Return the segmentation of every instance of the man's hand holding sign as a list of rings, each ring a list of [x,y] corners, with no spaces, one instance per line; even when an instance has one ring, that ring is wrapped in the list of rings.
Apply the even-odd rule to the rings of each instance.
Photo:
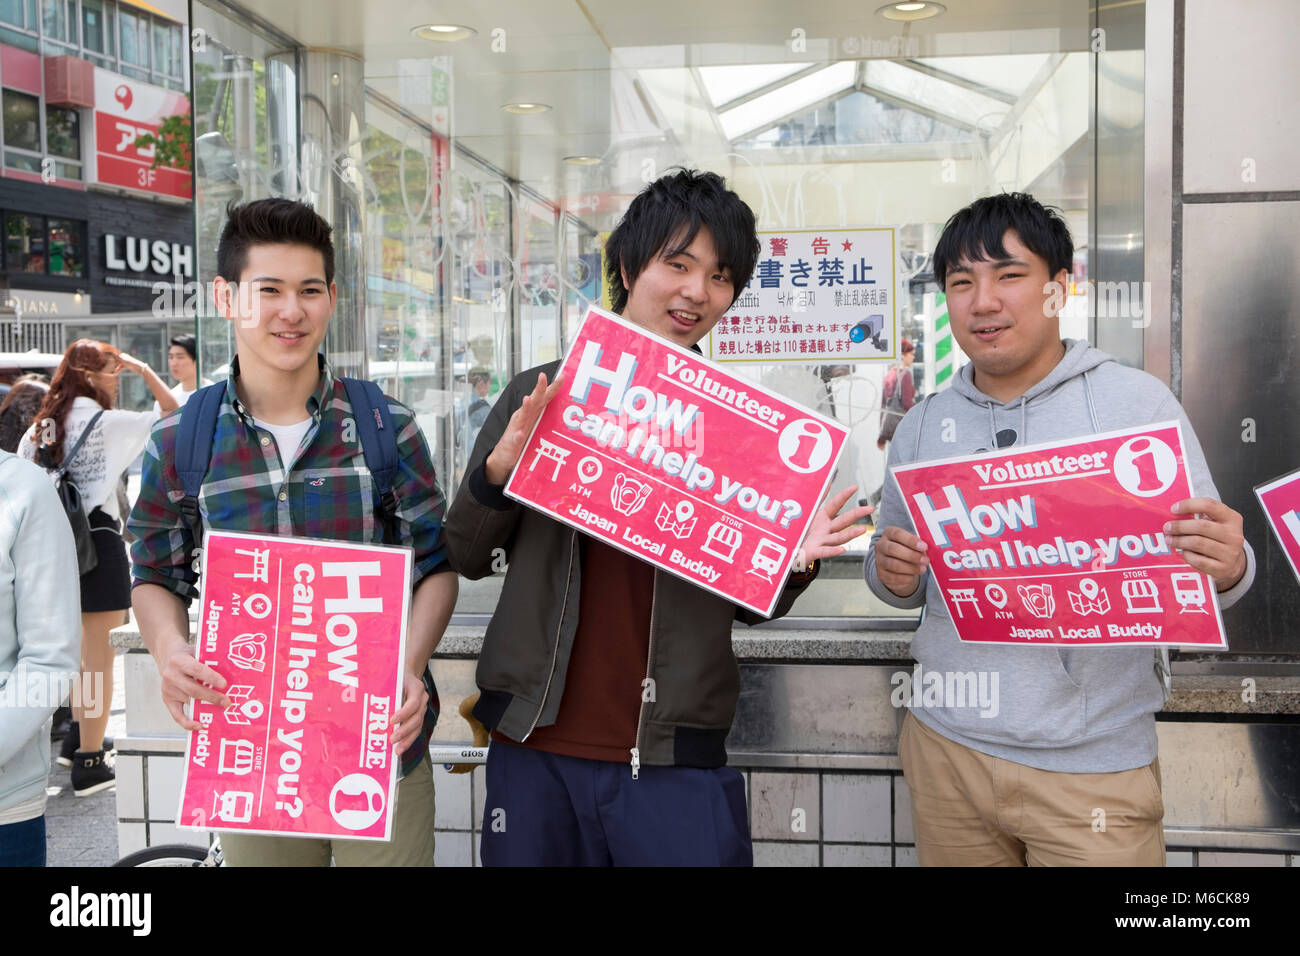
[[[925,568],[934,573],[959,635],[965,641],[1225,646],[1215,593],[1232,587],[1245,571],[1239,517],[1215,500],[1189,497],[1180,425],[1175,422],[1063,442],[1004,450],[967,458],[899,466],[894,471],[918,534],[895,527],[885,529],[876,548],[880,582],[902,598],[916,591]],[[1201,516],[1165,522],[1164,514],[1199,510]]]
[[[1192,514],[1192,518],[1169,521],[1164,526],[1164,533],[1172,548],[1192,567],[1213,577],[1218,592],[1228,591],[1243,578],[1247,565],[1244,549],[1243,520],[1241,514],[1218,500],[1198,497],[1175,502],[1170,511],[1175,515]]]
[[[845,429],[609,314],[592,309],[554,383],[540,375],[485,461],[484,475],[491,484],[506,484],[506,494],[642,559],[766,615],[772,612],[790,569],[803,574],[812,561],[845,552],[843,545],[866,529],[852,526],[873,509],[861,507],[837,514],[857,490],[852,487],[817,506],[829,483],[845,437]]]
[[[1170,510],[1174,514],[1194,514],[1192,519],[1175,520],[1164,524],[1164,533],[1171,546],[1190,566],[1211,576],[1219,592],[1226,591],[1240,581],[1246,569],[1246,560],[1243,548],[1242,518],[1240,514],[1217,500],[1206,498],[1190,498],[1175,503]],[[881,582],[899,597],[909,597],[920,585],[922,576],[929,567],[926,543],[917,535],[897,525],[883,528],[881,540],[877,545],[877,566]]]
[[[485,463],[485,476],[493,485],[505,485],[524,452],[529,437],[546,408],[563,388],[563,378],[559,377],[549,384],[544,373],[539,375],[536,386],[510,418],[505,434],[489,455]],[[869,530],[858,524],[875,510],[870,506],[859,506],[841,514],[840,509],[852,499],[858,486],[851,486],[825,500],[818,509],[808,530],[802,550],[805,566],[822,559],[846,553],[845,544]]]

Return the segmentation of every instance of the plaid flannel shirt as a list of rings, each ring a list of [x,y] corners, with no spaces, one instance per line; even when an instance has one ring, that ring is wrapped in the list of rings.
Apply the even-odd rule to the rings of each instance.
[[[235,391],[239,360],[233,362],[216,425],[209,467],[199,498],[204,529],[383,544],[383,529],[374,509],[376,499],[344,385],[336,379],[323,357],[319,357],[322,380],[306,404],[313,420],[288,470],[283,467],[273,434],[257,425]],[[160,585],[188,601],[197,596],[197,572],[192,568],[195,543],[179,507],[184,493],[175,466],[175,449],[181,415],[171,412],[154,425],[145,454],[139,495],[127,525],[136,538],[131,547],[134,585],[145,583]],[[446,504],[426,442],[409,408],[389,398],[389,409],[397,436],[399,466],[393,486],[398,502],[398,544],[414,549],[412,589],[428,574],[450,570],[442,527]],[[411,771],[425,755],[440,705],[434,690],[419,738],[403,755],[402,776]]]

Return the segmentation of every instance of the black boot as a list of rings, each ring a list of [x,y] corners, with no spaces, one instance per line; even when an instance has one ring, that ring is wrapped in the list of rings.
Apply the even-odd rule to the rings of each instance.
[[[70,768],[73,764],[73,759],[80,746],[79,722],[71,721],[70,728],[63,739],[56,762],[61,766]],[[113,737],[104,736],[102,743],[102,750],[106,752],[112,752],[116,749]]]
[[[85,797],[115,786],[115,773],[113,767],[108,763],[106,752],[102,750],[93,753],[76,752],[73,759],[71,776],[75,797]]]

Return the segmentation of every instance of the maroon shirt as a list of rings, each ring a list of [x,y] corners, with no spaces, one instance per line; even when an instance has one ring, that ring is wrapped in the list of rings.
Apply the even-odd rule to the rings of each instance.
[[[554,725],[536,728],[523,745],[551,753],[596,760],[630,762],[642,703],[642,681],[646,678],[654,567],[595,539],[582,536],[582,578],[578,626],[565,677],[560,708]],[[505,739],[493,732],[494,739]]]

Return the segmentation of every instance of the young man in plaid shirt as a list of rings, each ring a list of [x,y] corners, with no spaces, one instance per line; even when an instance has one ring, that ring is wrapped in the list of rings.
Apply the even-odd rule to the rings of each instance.
[[[336,303],[330,226],[307,205],[283,199],[265,199],[233,208],[220,239],[214,297],[219,313],[231,323],[237,347],[216,426],[209,467],[199,499],[204,528],[380,544],[383,539],[382,521],[376,518],[370,480],[345,389],[318,352]],[[399,543],[414,549],[413,589],[403,681],[403,703],[394,716],[393,745],[404,756],[391,843],[224,834],[222,842],[229,865],[328,865],[332,856],[339,865],[432,865],[434,810],[432,769],[425,755],[437,708],[422,684],[423,671],[449,620],[457,594],[457,579],[446,560],[442,526],[445,503],[426,444],[409,408],[389,399],[400,464],[394,483]],[[145,457],[140,496],[131,515],[134,613],[162,678],[162,700],[177,723],[187,730],[199,729],[183,708],[192,697],[227,707],[226,679],[197,660],[189,643],[188,601],[197,595],[193,556],[195,544],[179,505],[183,492],[174,462],[181,415],[171,414],[155,425]]]

